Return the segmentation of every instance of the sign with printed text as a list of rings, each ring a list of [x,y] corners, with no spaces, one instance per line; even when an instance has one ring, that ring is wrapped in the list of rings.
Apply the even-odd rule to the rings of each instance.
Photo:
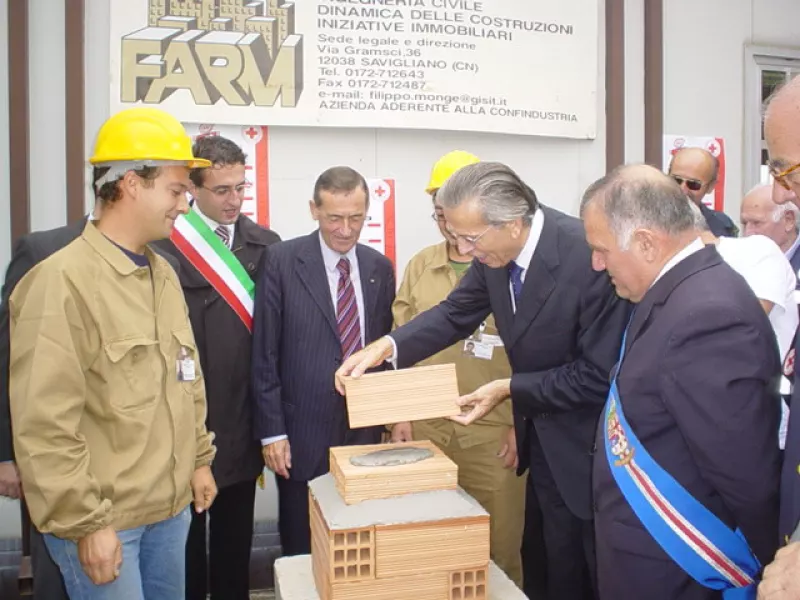
[[[670,162],[675,153],[682,148],[694,147],[706,149],[719,160],[719,168],[716,185],[702,200],[707,207],[717,211],[724,212],[725,165],[725,146],[723,138],[716,137],[664,135],[664,162],[663,169],[665,173],[669,171]]]
[[[359,242],[373,248],[390,259],[396,270],[395,202],[395,179],[367,179],[370,197],[370,203],[366,221],[362,230]]]
[[[160,106],[183,121],[232,124],[255,123],[263,125],[398,128],[477,131],[587,139],[596,137],[599,27],[601,4],[594,0],[284,0],[110,0],[111,112],[139,104]]]
[[[269,147],[268,128],[264,126],[251,126],[204,124],[183,123],[193,141],[200,137],[209,136],[221,136],[229,139],[241,147],[246,155],[245,169],[247,184],[247,190],[244,197],[241,212],[263,227],[269,227],[270,219],[269,186]]]

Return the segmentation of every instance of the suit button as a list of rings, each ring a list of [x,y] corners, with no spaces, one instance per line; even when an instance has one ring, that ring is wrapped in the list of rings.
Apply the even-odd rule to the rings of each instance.
[[[542,419],[547,419],[550,415],[550,413],[548,412],[544,412],[539,415],[539,417]]]

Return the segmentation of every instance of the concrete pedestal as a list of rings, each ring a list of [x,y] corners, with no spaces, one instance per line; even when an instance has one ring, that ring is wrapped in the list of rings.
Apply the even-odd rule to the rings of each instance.
[[[296,556],[280,558],[275,563],[275,576],[276,600],[321,600],[316,590],[312,570],[311,555]],[[489,569],[489,593],[488,600],[527,600],[527,596],[513,584],[511,580],[496,566],[494,562],[490,562]]]

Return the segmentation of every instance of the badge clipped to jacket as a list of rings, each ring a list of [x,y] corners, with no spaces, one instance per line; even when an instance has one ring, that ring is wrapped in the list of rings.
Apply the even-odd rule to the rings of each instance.
[[[484,333],[486,327],[486,323],[482,322],[477,332],[465,340],[462,352],[463,355],[486,360],[492,360],[494,345],[491,339],[486,339],[495,337]]]
[[[194,381],[196,377],[195,366],[195,362],[189,353],[188,349],[184,346],[181,345],[176,362],[177,380],[183,382]]]

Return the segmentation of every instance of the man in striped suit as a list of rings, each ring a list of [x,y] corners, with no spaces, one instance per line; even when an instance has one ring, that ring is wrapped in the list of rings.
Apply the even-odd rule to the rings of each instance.
[[[252,371],[255,436],[262,442],[265,465],[277,474],[279,500],[279,526],[284,556],[310,553],[310,539],[307,482],[329,471],[328,451],[331,446],[379,443],[382,427],[349,429],[344,398],[334,390],[333,375],[346,357],[391,331],[395,281],[392,263],[379,253],[357,242],[367,214],[369,195],[364,177],[349,167],[332,167],[318,177],[310,205],[312,216],[320,225],[312,234],[268,247],[256,289],[253,334]]]

